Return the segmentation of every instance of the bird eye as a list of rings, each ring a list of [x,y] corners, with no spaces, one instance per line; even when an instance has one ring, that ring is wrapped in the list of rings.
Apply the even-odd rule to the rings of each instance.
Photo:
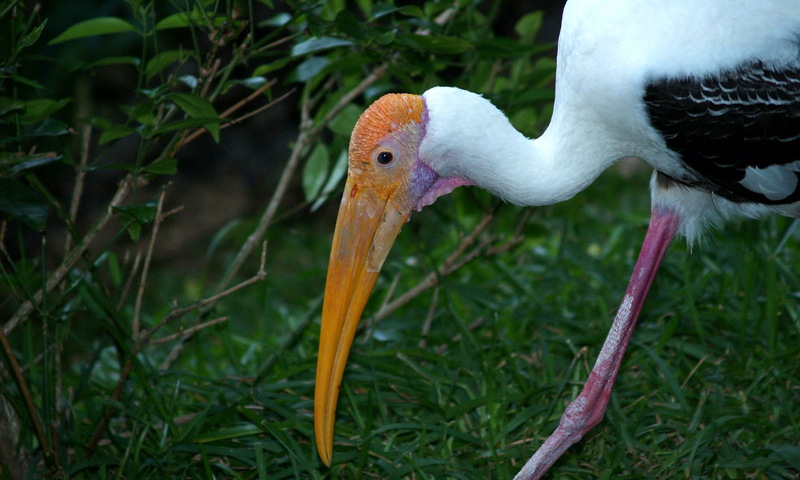
[[[382,151],[377,154],[376,159],[378,163],[383,166],[389,165],[395,159],[392,153],[388,151]]]

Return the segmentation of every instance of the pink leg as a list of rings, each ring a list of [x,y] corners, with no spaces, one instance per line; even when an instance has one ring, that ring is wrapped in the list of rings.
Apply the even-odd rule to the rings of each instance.
[[[657,207],[651,212],[651,221],[639,256],[623,300],[593,369],[581,393],[566,409],[556,430],[536,452],[517,475],[514,480],[533,480],[540,479],[562,454],[602,420],[607,406],[617,373],[645,299],[660,264],[680,224],[680,219],[677,213]]]

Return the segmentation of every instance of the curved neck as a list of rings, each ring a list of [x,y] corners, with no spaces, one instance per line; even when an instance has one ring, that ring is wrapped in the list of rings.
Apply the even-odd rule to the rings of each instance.
[[[437,87],[424,93],[427,113],[426,133],[420,148],[420,157],[443,177],[461,177],[513,203],[525,205],[542,205],[556,203],[570,198],[588,186],[597,176],[617,159],[613,152],[606,152],[601,142],[587,141],[587,137],[604,138],[591,128],[599,123],[586,120],[562,118],[559,107],[555,111],[550,126],[540,138],[533,140],[527,138],[513,127],[503,113],[479,95],[455,88]]]

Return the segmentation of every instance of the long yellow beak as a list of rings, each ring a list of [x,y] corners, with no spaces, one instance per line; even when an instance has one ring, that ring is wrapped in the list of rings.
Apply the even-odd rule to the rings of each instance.
[[[379,198],[372,189],[360,188],[352,178],[348,178],[339,211],[333,241],[325,289],[315,391],[314,416],[316,443],[321,460],[330,467],[332,459],[333,437],[336,409],[342,377],[360,317],[375,284],[384,261],[402,226],[409,218],[410,212],[402,212],[390,200]]]

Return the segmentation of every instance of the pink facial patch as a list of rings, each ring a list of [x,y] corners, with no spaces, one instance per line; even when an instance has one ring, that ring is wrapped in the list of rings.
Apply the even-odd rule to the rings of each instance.
[[[466,179],[459,177],[438,177],[431,187],[426,190],[416,206],[415,210],[420,211],[426,206],[433,204],[438,197],[448,194],[456,188],[461,186],[474,185],[474,183]]]

